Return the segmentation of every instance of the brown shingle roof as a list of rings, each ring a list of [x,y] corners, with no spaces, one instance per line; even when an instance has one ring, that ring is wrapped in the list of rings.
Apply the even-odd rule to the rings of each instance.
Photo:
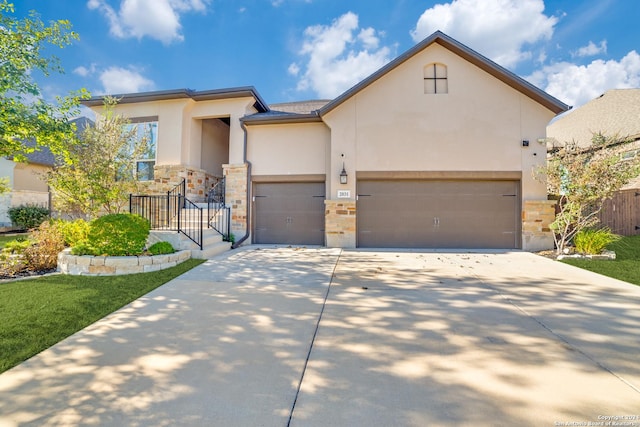
[[[547,137],[554,140],[557,145],[566,142],[575,141],[582,146],[587,146],[591,144],[591,140],[594,133],[600,133],[607,137],[629,138],[633,140],[640,139],[640,89],[616,89],[608,91],[599,97],[568,113],[558,118],[547,127]]]

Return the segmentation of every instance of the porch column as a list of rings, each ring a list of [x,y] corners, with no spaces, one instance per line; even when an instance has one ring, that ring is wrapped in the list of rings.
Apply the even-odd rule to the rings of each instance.
[[[231,231],[236,238],[244,236],[247,226],[247,193],[248,189],[247,184],[247,164],[223,164],[223,168],[225,179],[225,198],[227,206],[231,207]]]

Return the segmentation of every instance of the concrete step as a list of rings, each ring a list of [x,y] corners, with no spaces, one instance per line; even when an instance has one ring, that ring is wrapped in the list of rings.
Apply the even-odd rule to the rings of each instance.
[[[174,231],[156,230],[152,230],[150,234],[150,244],[159,241],[167,241],[171,243],[174,248],[182,250],[191,250],[193,258],[202,259],[207,259],[214,256],[229,250],[231,247],[231,242],[224,242],[221,235],[212,229],[203,229],[203,247],[202,251],[193,241],[181,233]]]
[[[193,249],[191,253],[192,258],[199,259],[209,259],[215,256],[230,250],[231,248],[231,242],[221,241],[215,244],[204,246],[202,250],[198,249]]]

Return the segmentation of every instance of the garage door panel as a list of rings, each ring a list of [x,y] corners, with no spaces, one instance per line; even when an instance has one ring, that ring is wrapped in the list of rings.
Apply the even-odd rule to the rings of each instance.
[[[271,244],[275,243],[286,244],[309,244],[320,245],[324,244],[324,201],[325,183],[255,183],[254,188],[254,216],[254,243]]]
[[[514,248],[518,246],[519,208],[519,181],[412,181],[404,180],[374,181],[358,181],[358,245],[362,247],[408,247],[479,248]]]

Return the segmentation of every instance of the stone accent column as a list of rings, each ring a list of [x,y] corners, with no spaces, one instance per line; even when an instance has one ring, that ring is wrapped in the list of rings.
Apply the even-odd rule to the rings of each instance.
[[[349,200],[325,200],[325,225],[326,247],[351,248],[356,248],[356,202]]]
[[[227,206],[231,206],[231,231],[237,239],[245,235],[247,224],[247,193],[248,189],[247,182],[247,164],[234,165],[228,164],[224,164],[223,169],[226,180],[225,185],[225,198]]]
[[[141,183],[142,191],[149,194],[163,194],[172,189],[184,179],[186,180],[186,197],[192,201],[198,203],[205,202],[208,191],[217,181],[214,176],[201,169],[189,167],[182,165],[156,165],[154,168],[154,181],[144,182]]]
[[[525,200],[523,203],[522,220],[522,242],[523,250],[530,251],[536,251],[553,249],[554,245],[553,235],[549,226],[555,219],[555,209],[556,201],[550,200]]]

